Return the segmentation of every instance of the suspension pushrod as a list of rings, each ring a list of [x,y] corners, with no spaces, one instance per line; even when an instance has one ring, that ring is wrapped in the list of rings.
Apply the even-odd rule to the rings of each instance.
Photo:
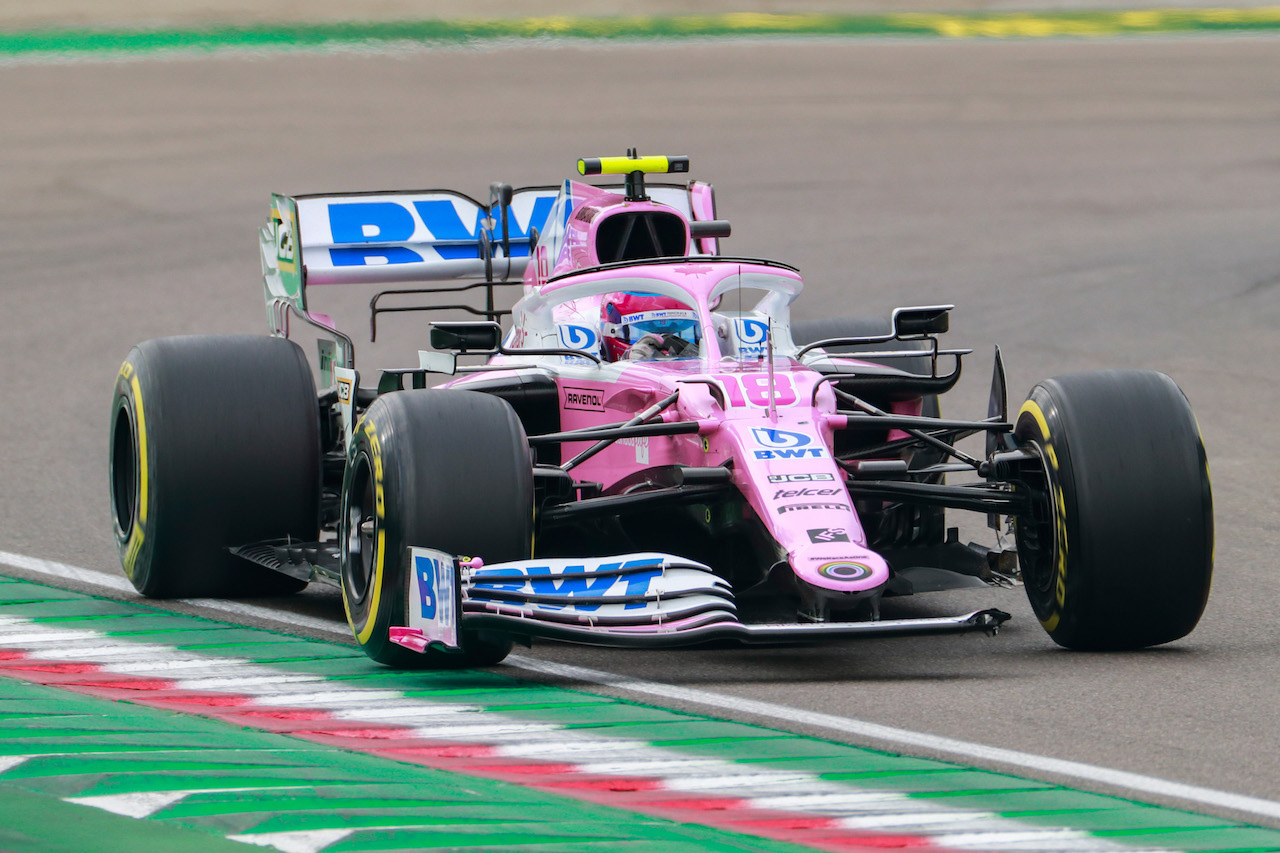
[[[609,436],[598,441],[561,466],[566,471],[570,470],[603,450],[619,439],[625,437],[617,432],[622,429],[642,424],[655,417],[675,403],[679,396],[679,391],[677,391],[637,415],[620,427],[609,430]]]
[[[922,430],[906,426],[903,431],[947,455],[960,460],[972,466],[976,472],[982,462],[976,458],[957,449],[951,445]],[[880,417],[888,418],[892,416],[871,404],[866,402],[855,396],[832,386],[834,392],[838,399],[843,400],[863,412]]]

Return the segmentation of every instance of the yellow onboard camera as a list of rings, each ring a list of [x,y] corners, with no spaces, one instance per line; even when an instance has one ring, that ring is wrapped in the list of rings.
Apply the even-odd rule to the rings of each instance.
[[[630,201],[644,201],[648,199],[645,191],[643,175],[647,173],[689,173],[689,158],[685,156],[650,156],[640,157],[634,149],[629,149],[626,157],[583,158],[578,160],[578,171],[583,176],[621,174],[626,176],[626,198]]]

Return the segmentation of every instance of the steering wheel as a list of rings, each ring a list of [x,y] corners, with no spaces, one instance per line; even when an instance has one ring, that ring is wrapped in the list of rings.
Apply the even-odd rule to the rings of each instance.
[[[626,356],[627,360],[644,360],[662,357],[671,358],[678,358],[690,354],[696,354],[696,345],[677,335],[667,333],[660,336],[650,333],[645,335],[628,350]]]

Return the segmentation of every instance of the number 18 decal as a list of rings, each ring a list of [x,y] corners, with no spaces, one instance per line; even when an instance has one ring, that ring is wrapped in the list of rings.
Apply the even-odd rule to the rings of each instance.
[[[727,404],[732,407],[748,406],[769,407],[769,377],[767,373],[749,373],[737,375],[716,374],[712,377],[718,381],[724,390]],[[773,376],[773,401],[776,406],[788,406],[796,403],[797,397],[789,375],[781,372]]]

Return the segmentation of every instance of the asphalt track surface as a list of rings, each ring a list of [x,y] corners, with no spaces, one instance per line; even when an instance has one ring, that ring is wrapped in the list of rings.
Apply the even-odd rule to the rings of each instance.
[[[984,412],[991,343],[1003,346],[1015,402],[1039,377],[1107,366],[1161,368],[1179,381],[1199,415],[1214,476],[1218,564],[1212,600],[1196,633],[1168,647],[1118,656],[1062,652],[1041,632],[1019,590],[920,597],[906,611],[937,614],[998,605],[1016,617],[1000,636],[847,642],[808,649],[627,653],[542,644],[525,655],[1280,801],[1275,724],[1280,698],[1274,613],[1280,586],[1271,558],[1277,548],[1276,323],[1280,316],[1280,154],[1280,41],[1269,37],[1038,42],[769,41],[608,47],[575,46],[221,57],[0,68],[0,318],[0,363],[7,365],[8,439],[0,450],[0,549],[118,574],[107,504],[106,431],[110,385],[132,342],[166,334],[263,330],[255,235],[270,193],[446,186],[481,195],[491,180],[550,184],[566,176],[575,158],[625,150],[690,154],[695,176],[716,183],[721,214],[734,222],[730,251],[797,263],[810,284],[796,315],[883,314],[896,305],[956,302],[950,344],[976,347],[964,381],[944,404],[955,415]],[[363,367],[412,361],[422,330],[406,319],[385,326],[377,346],[356,342]],[[341,606],[322,590],[267,606],[332,619]],[[341,324],[362,330],[361,294],[332,295]]]

